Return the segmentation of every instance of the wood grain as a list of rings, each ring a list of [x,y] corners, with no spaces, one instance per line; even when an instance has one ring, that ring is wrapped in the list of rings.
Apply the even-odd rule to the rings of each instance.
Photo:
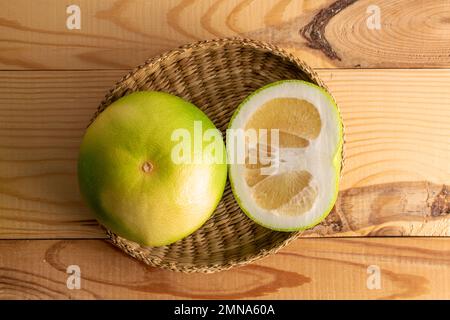
[[[229,36],[242,36],[273,42],[300,56],[314,67],[342,68],[377,67],[450,67],[450,0],[427,0],[425,11],[423,0],[265,0],[160,0],[154,1],[136,0],[132,1],[124,0],[80,0],[75,3],[80,6],[82,15],[81,30],[66,30],[66,7],[74,1],[46,0],[38,1],[18,0],[14,1],[0,0],[2,9],[0,13],[0,69],[88,69],[131,68],[154,55],[192,41]],[[381,13],[380,30],[371,30],[366,23],[373,15],[367,8],[377,5]]]
[[[320,70],[321,76],[334,94],[341,109],[346,129],[346,156],[340,196],[335,209],[324,224],[309,232],[308,237],[340,233],[344,235],[450,235],[448,226],[450,197],[449,193],[450,175],[450,93],[448,89],[450,82],[450,70],[336,70]],[[79,143],[88,122],[107,89],[124,74],[126,70],[106,71],[0,71],[0,239],[47,238],[100,238],[104,235],[79,197],[76,179],[76,165]]]
[[[90,237],[103,235],[80,199],[75,173],[78,150],[81,137],[93,113],[107,88],[112,85],[123,71],[79,72],[3,72],[0,78],[0,201],[1,237],[63,237]]]
[[[94,298],[109,299],[251,299],[386,299],[450,299],[450,284],[447,280],[450,267],[449,239],[379,238],[362,238],[358,239],[299,239],[277,254],[247,266],[216,274],[182,274],[150,268],[127,256],[102,240],[0,240],[0,299],[90,299]],[[67,275],[66,270],[69,265],[79,265],[81,272],[81,290],[70,290],[66,288]],[[368,275],[367,271],[368,265],[377,265],[381,271],[381,289],[368,289],[366,283]]]

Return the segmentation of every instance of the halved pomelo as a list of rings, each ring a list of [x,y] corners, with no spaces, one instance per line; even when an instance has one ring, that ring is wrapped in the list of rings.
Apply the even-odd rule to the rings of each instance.
[[[338,109],[332,97],[323,89],[313,84],[298,80],[287,80],[273,83],[258,90],[245,99],[234,113],[227,132],[227,148],[229,160],[229,175],[234,195],[242,210],[254,221],[268,228],[281,231],[291,231],[307,229],[317,224],[325,218],[331,210],[337,198],[342,159],[343,137],[343,127]],[[239,148],[245,145],[243,161],[239,161]],[[256,145],[250,140],[257,135]],[[245,134],[236,134],[239,130]]]

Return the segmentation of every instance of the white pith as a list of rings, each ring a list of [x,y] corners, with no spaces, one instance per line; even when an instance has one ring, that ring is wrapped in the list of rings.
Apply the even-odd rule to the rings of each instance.
[[[242,208],[255,220],[259,223],[274,229],[285,230],[293,230],[309,226],[317,222],[330,209],[335,198],[339,175],[339,170],[334,166],[337,162],[333,160],[337,155],[341,141],[341,121],[336,108],[329,96],[319,88],[300,81],[286,81],[266,88],[256,93],[242,105],[238,113],[232,121],[230,129],[244,128],[252,115],[258,108],[274,98],[295,98],[305,100],[314,105],[320,114],[321,122],[321,129],[318,137],[309,141],[309,145],[305,148],[280,148],[280,162],[276,173],[289,172],[295,170],[306,170],[313,176],[310,186],[316,190],[317,196],[311,209],[298,215],[288,215],[283,212],[283,206],[273,210],[267,210],[258,206],[252,197],[252,190],[245,181],[245,165],[231,163],[229,169],[234,191]],[[312,191],[305,188],[301,193]],[[295,197],[289,202],[296,201]],[[303,198],[299,194],[297,199]]]

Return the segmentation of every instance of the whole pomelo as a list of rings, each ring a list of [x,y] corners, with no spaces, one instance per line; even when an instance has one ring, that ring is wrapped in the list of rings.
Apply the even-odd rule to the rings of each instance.
[[[194,232],[210,217],[220,200],[225,186],[227,173],[225,146],[215,126],[203,112],[192,104],[176,96],[161,92],[143,91],[130,94],[114,102],[103,111],[87,129],[81,145],[78,166],[78,176],[80,191],[100,222],[115,233],[127,239],[149,246],[158,246],[170,244]],[[176,131],[186,138],[193,138],[189,143],[190,148],[182,149],[191,161],[174,161],[174,151],[180,143],[185,141],[174,140]],[[198,136],[199,125],[203,132],[209,130],[217,133],[220,139],[215,141],[219,148],[208,148],[210,142]]]

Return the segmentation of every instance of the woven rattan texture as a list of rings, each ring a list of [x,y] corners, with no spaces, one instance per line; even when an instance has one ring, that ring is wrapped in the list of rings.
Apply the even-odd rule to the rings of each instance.
[[[106,96],[92,120],[111,103],[122,96],[138,90],[155,90],[167,92],[181,97],[193,103],[205,112],[220,130],[225,132],[232,114],[243,99],[258,88],[274,81],[288,79],[301,79],[312,82],[326,89],[321,80],[305,63],[281,49],[263,42],[239,38],[229,38],[194,43],[152,58],[129,73],[114,86]],[[169,246],[157,247],[143,247],[107,231],[112,243],[130,255],[149,265],[182,272],[215,272],[246,264],[275,252],[297,237],[298,233],[275,232],[257,225],[241,211],[232,194],[228,182],[223,197],[213,216],[195,233]],[[160,121],[170,121],[165,118]]]

